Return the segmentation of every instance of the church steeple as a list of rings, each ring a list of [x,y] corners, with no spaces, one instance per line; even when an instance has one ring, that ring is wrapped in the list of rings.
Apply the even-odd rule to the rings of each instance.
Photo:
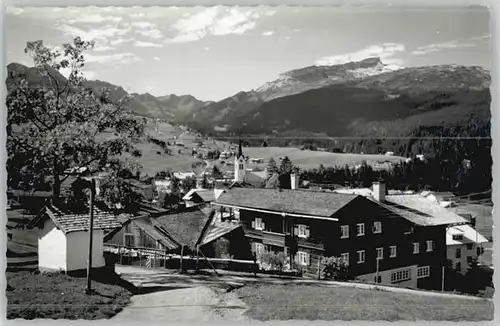
[[[238,158],[242,156],[243,156],[242,147],[242,141],[243,140],[239,139],[238,151],[236,157]]]
[[[239,143],[238,150],[235,157],[234,168],[234,181],[237,182],[243,182],[245,181],[246,171],[245,166],[246,164],[245,159],[243,155],[242,148],[242,141],[240,138]]]

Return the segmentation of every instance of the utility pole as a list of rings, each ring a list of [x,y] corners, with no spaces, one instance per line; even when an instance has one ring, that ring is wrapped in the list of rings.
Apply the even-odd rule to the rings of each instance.
[[[92,178],[90,182],[91,186],[90,201],[90,209],[89,232],[89,245],[87,273],[87,288],[85,292],[89,295],[92,293],[91,284],[91,273],[92,265],[93,243],[93,230],[94,208],[95,186],[95,179]]]
[[[376,282],[378,285],[379,281],[378,281],[379,279],[379,262],[380,260],[377,256],[376,261]]]
[[[445,266],[443,266],[442,269],[442,292],[444,292],[445,286]]]

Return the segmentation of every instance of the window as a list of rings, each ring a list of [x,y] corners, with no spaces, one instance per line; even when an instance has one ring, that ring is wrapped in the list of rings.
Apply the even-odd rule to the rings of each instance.
[[[349,265],[349,253],[342,253],[341,255],[341,259],[344,264]]]
[[[417,278],[422,278],[429,277],[430,275],[430,266],[422,266],[417,268]]]
[[[381,233],[382,231],[382,225],[380,221],[376,221],[375,223],[374,221],[373,228],[373,232],[374,234]]]
[[[307,266],[309,265],[309,254],[305,252],[298,251],[297,253],[298,255],[298,260],[300,265]]]
[[[381,283],[381,276],[377,276],[374,278],[374,282],[377,283]]]
[[[463,234],[456,234],[452,236],[452,239],[455,240],[463,240]]]
[[[361,251],[357,251],[358,259],[358,264],[366,262],[365,261],[365,250],[359,250]]]
[[[239,170],[243,170],[244,169],[244,165],[240,163],[239,166]]]
[[[470,264],[468,265],[472,264],[473,258],[472,256],[467,256],[467,264]]]
[[[455,268],[457,272],[461,272],[462,268],[461,267],[461,262],[457,262],[455,266]]]
[[[264,224],[262,218],[255,218],[254,223],[253,228],[257,230],[264,230]]]
[[[263,244],[261,243],[254,243],[255,249],[255,253],[257,257],[261,255],[265,250],[265,248]]]
[[[391,246],[390,249],[390,258],[393,258],[397,256],[397,246]]]
[[[469,243],[466,245],[467,249],[468,250],[472,250],[473,248],[473,244],[471,243]]]
[[[125,246],[129,247],[133,247],[135,245],[134,240],[134,235],[132,234],[125,234],[124,236]]]
[[[420,243],[417,242],[413,243],[413,254],[419,254],[419,244]]]
[[[383,259],[383,248],[378,248],[376,249],[377,255],[377,259]]]
[[[358,223],[357,226],[357,236],[361,236],[365,235],[365,227],[364,223]]]
[[[461,248],[457,248],[456,250],[456,254],[455,255],[457,259],[461,258]]]
[[[427,247],[426,251],[429,252],[433,251],[434,247],[434,243],[433,240],[429,240],[427,241],[426,242]]]
[[[476,251],[477,256],[479,256],[483,254],[484,252],[484,248],[482,247],[478,247],[477,246]]]
[[[391,273],[391,283],[395,283],[411,279],[411,276],[410,269],[405,269],[407,270],[402,270],[394,272]]]
[[[308,226],[304,225],[298,225],[298,232],[297,236],[303,238],[307,238],[309,237],[309,233]]]
[[[341,238],[349,238],[349,226],[347,225],[342,225],[341,228]]]

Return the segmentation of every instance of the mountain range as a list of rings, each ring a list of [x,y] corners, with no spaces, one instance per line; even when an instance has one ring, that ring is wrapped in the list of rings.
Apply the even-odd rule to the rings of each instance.
[[[446,65],[404,68],[386,65],[378,58],[369,58],[361,61],[329,66],[312,66],[281,73],[278,78],[250,91],[242,91],[221,101],[204,102],[190,95],[169,95],[156,97],[150,94],[132,94],[128,104],[137,115],[159,119],[186,125],[203,132],[224,135],[314,135],[338,137],[353,136],[407,136],[420,126],[437,126],[445,124],[466,124],[471,119],[489,122],[490,116],[490,75],[488,71],[479,67],[468,67],[456,65]],[[85,84],[98,92],[107,87],[113,100],[123,97],[127,92],[121,87],[103,81],[93,80]],[[32,82],[42,82],[35,69],[13,63],[8,66],[8,71],[27,71]],[[65,79],[61,74],[58,78]]]

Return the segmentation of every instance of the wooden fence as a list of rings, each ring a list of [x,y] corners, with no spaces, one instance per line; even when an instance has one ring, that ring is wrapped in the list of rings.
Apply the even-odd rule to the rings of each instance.
[[[201,251],[199,257],[173,254],[169,253],[165,250],[152,248],[132,247],[121,246],[112,244],[104,244],[105,257],[108,265],[116,264],[143,267],[150,269],[156,269],[160,268],[192,270],[193,269],[219,269],[236,271],[253,272],[255,273],[258,269],[258,265],[254,261],[223,258],[217,258],[205,257]]]

